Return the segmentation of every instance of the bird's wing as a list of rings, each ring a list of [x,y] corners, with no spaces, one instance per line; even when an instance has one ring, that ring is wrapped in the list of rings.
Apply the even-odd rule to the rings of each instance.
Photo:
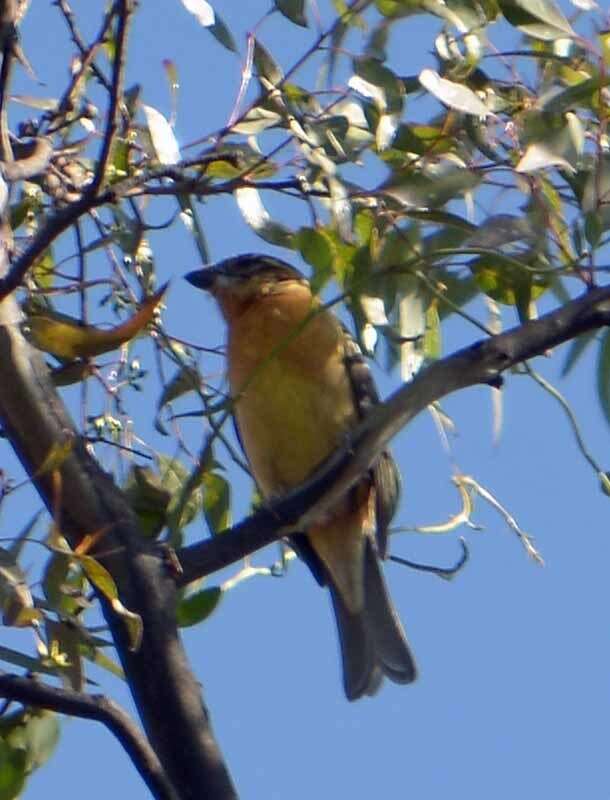
[[[387,556],[388,528],[397,508],[401,485],[400,474],[397,466],[389,451],[384,451],[373,466],[371,471],[376,493],[376,535],[379,554],[383,559]],[[344,328],[345,344],[345,363],[350,379],[354,401],[360,419],[364,418],[380,400],[371,370],[360,347],[348,330]]]

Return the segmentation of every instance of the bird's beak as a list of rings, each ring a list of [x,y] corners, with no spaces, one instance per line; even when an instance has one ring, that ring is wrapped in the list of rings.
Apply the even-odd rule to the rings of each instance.
[[[184,276],[185,279],[194,286],[205,291],[213,291],[214,285],[218,275],[217,271],[212,267],[207,267],[202,269],[191,271]]]

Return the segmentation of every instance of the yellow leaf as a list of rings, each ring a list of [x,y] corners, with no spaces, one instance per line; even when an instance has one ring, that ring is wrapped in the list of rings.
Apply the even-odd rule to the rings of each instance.
[[[63,442],[54,443],[42,464],[37,470],[36,475],[39,476],[52,472],[60,468],[73,449],[75,442],[74,436],[70,435],[65,438]]]
[[[118,591],[114,579],[105,567],[98,561],[91,556],[82,555],[77,558],[89,580],[105,597],[109,602],[115,613],[122,617],[128,632],[130,643],[130,650],[135,651],[140,647],[143,631],[143,624],[140,616],[129,610],[123,605],[118,596]]]
[[[119,325],[109,329],[102,329],[89,325],[81,325],[78,320],[55,312],[51,313],[47,312],[33,315],[28,320],[32,341],[40,349],[62,359],[72,359],[93,357],[115,349],[136,336],[152,319],[156,308],[167,288],[168,284],[164,284],[157,292],[146,299],[134,315]]]

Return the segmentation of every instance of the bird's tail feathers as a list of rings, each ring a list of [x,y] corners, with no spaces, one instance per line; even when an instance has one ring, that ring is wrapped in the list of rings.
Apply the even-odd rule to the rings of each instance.
[[[350,700],[375,693],[381,685],[384,675],[394,682],[404,684],[414,681],[417,674],[415,662],[398,616],[390,600],[378,557],[371,542],[367,540],[364,559],[364,575],[365,597],[363,610],[352,614],[346,607],[339,594],[330,581],[331,595],[337,622],[343,665],[343,677],[346,696]]]

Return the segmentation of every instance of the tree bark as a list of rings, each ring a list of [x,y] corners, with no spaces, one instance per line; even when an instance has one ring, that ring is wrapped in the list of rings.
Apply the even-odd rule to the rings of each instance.
[[[99,597],[149,741],[180,798],[184,800],[206,797],[215,800],[232,800],[237,795],[212,731],[209,714],[202,701],[200,686],[189,666],[175,621],[176,585],[160,551],[140,534],[136,518],[120,490],[86,450],[50,378],[41,354],[28,343],[21,332],[21,313],[12,294],[0,301],[0,415],[6,435],[63,535],[75,549],[85,534],[104,533],[97,545],[98,557],[114,578],[123,604],[142,618],[144,633],[140,648],[132,651],[123,620],[115,614],[104,597]],[[48,456],[66,442],[71,446],[67,455],[55,470],[40,470]],[[6,239],[0,253],[0,276],[6,272]]]

